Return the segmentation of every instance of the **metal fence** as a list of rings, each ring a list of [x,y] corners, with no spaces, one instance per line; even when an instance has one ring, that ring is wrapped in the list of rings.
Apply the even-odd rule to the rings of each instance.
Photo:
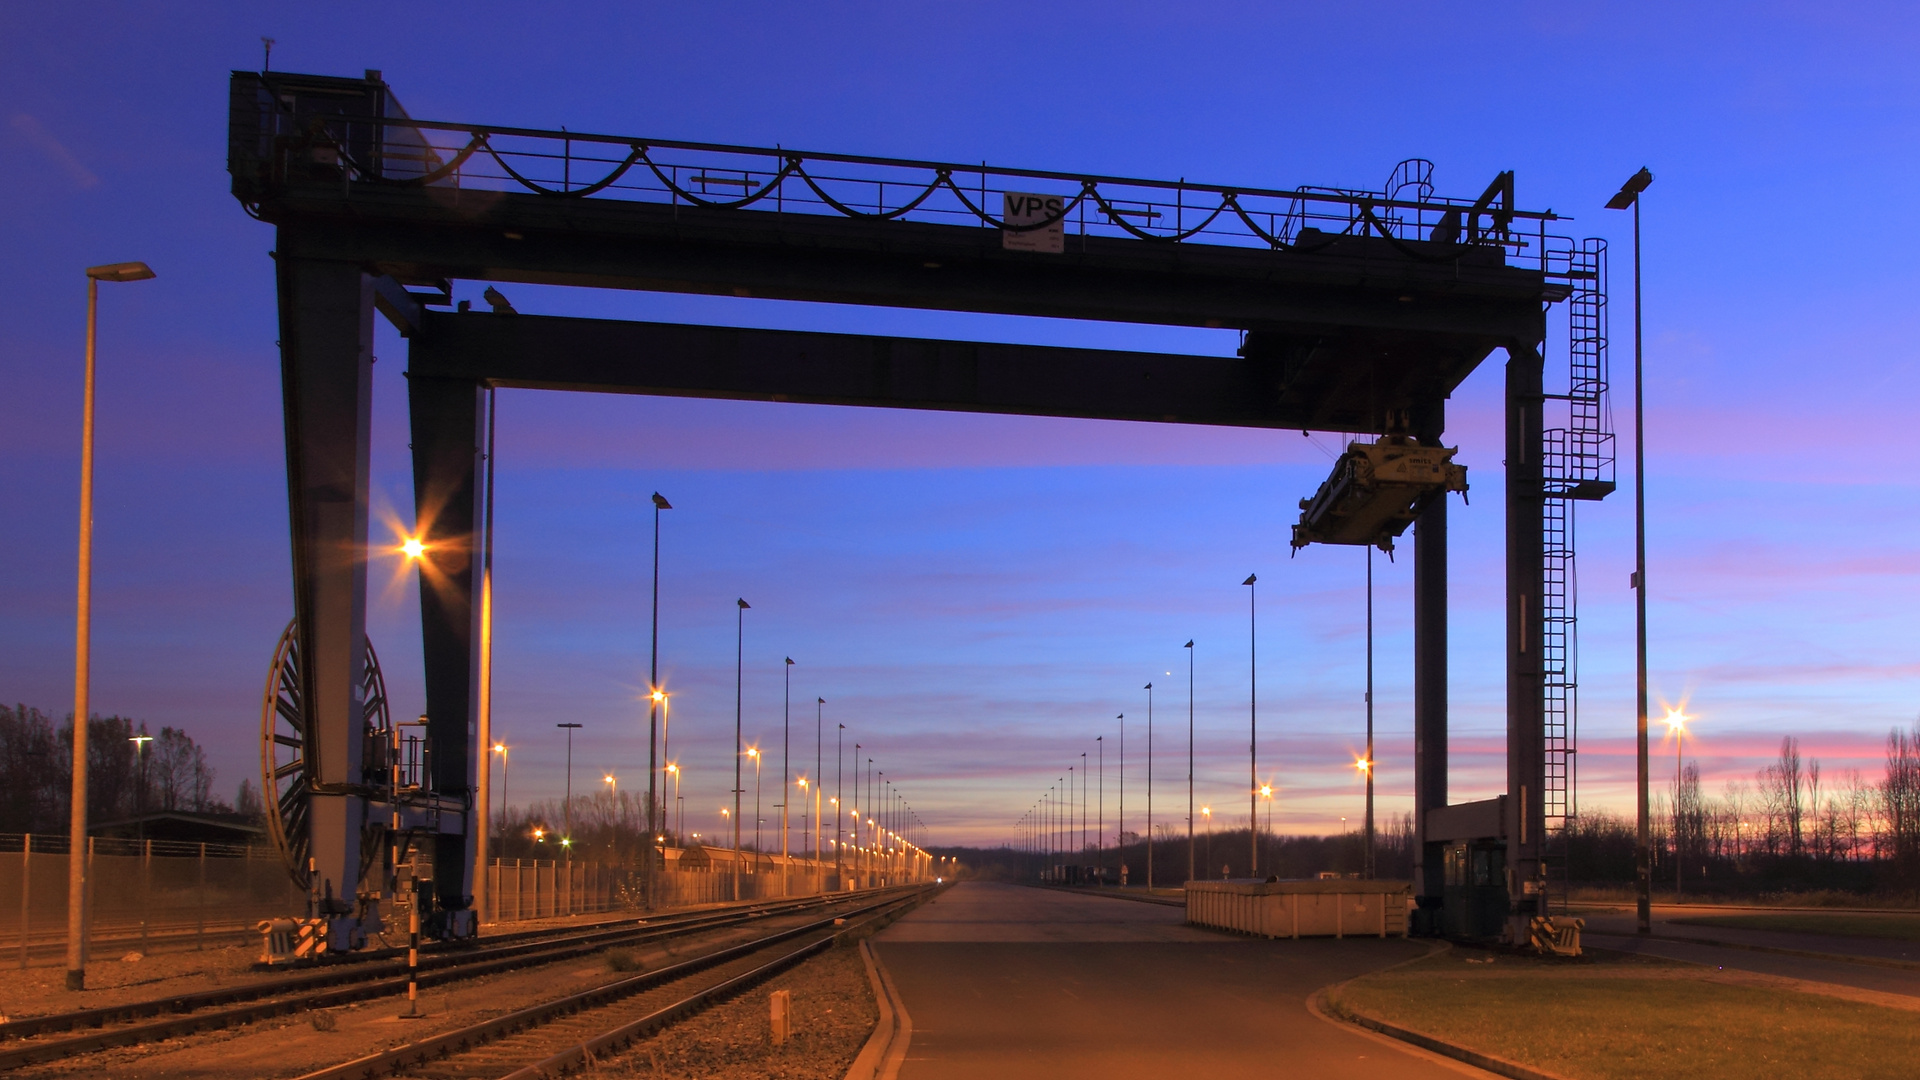
[[[495,859],[489,863],[486,922],[512,922],[635,909],[644,906],[646,884],[639,866],[523,859]],[[756,900],[818,894],[833,884],[832,868],[796,860],[766,859],[767,864],[753,869],[681,869],[672,865],[674,852],[669,852],[669,864],[655,882],[657,908],[677,908],[741,900]]]
[[[92,956],[116,956],[132,951],[206,947],[251,934],[257,920],[305,909],[306,895],[294,885],[276,852],[266,848],[97,838],[90,842],[88,948]],[[0,836],[0,956],[23,966],[34,960],[64,956],[67,929],[68,861],[66,838],[14,834]]]
[[[295,884],[272,848],[95,838],[90,843],[88,949],[97,958],[116,958],[129,952],[178,951],[254,941],[259,920],[306,912],[309,896]],[[67,926],[68,855],[65,836],[0,834],[0,964],[53,963],[64,957]],[[489,861],[486,922],[502,923],[639,909],[644,906],[643,875],[638,865],[497,858]],[[847,866],[837,876],[831,863],[714,851],[705,866],[681,868],[678,851],[671,849],[655,884],[657,908],[677,908],[732,901],[769,899],[886,883],[886,874]]]

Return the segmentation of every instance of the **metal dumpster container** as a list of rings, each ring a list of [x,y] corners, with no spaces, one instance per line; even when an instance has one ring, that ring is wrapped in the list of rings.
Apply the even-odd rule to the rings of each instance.
[[[1272,938],[1371,936],[1407,936],[1411,901],[1410,882],[1401,881],[1343,879],[1317,880],[1257,881],[1189,881],[1185,886],[1187,923]]]

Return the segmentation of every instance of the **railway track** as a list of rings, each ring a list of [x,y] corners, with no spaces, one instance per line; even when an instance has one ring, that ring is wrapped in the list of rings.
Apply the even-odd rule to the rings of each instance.
[[[404,993],[408,982],[405,962],[389,959],[357,963],[338,963],[279,978],[208,991],[0,1023],[0,1071],[113,1048],[136,1045],[252,1023],[271,1018]],[[642,944],[848,903],[848,898],[836,894],[644,920],[627,919],[579,928],[522,932],[475,947],[432,953],[421,958],[417,982],[422,989],[501,972],[573,959],[615,946]],[[63,1037],[45,1037],[84,1028],[95,1029]]]
[[[873,900],[853,910],[775,932],[683,962],[539,1004],[310,1073],[298,1080],[373,1080],[390,1076],[421,1080],[541,1080],[558,1077],[602,1059],[832,946],[839,937],[893,916],[931,896],[935,889],[921,886],[905,894]]]

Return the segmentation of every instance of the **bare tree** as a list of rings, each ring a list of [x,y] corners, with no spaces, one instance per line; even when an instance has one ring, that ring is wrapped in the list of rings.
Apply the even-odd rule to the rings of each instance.
[[[1876,845],[1879,854],[1892,860],[1897,877],[1910,888],[1920,888],[1920,721],[1909,733],[1896,728],[1888,735],[1886,771],[1881,787],[1883,822],[1882,838]]]
[[[1871,833],[1874,810],[1873,805],[1875,793],[1872,786],[1865,781],[1858,769],[1848,769],[1845,784],[1843,826],[1845,837],[1844,841],[1848,860],[1860,860],[1863,853],[1863,832]]]
[[[0,705],[0,832],[51,832],[62,828],[66,804],[65,771],[57,759],[58,740],[50,717],[38,710],[20,704],[11,709]]]
[[[150,809],[204,812],[210,807],[214,772],[206,761],[204,751],[184,730],[164,726],[148,751],[152,758],[148,770]]]

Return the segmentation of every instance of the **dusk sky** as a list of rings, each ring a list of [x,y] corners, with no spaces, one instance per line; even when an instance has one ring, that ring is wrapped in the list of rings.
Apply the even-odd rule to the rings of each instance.
[[[274,70],[352,76],[377,67],[414,117],[1247,185],[1379,188],[1402,158],[1431,158],[1441,194],[1472,198],[1502,169],[1516,169],[1520,204],[1569,216],[1561,231],[1611,242],[1614,415],[1624,450],[1632,440],[1630,219],[1601,205],[1641,165],[1657,176],[1644,201],[1651,675],[1655,703],[1686,704],[1708,788],[1751,776],[1791,734],[1828,769],[1878,773],[1885,734],[1919,714],[1920,478],[1905,442],[1919,395],[1920,16],[1910,4],[1086,4],[633,4],[604,6],[469,4],[12,4],[0,15],[0,698],[64,715],[72,708],[74,572],[86,265],[145,259],[157,280],[101,287],[93,709],[185,728],[209,748],[223,795],[255,775],[261,683],[292,605],[270,227],[248,218],[226,189],[228,71],[258,67],[269,35]],[[940,843],[1000,843],[1039,794],[1105,735],[1108,828],[1117,801],[1119,713],[1126,713],[1128,828],[1141,827],[1147,695],[1155,681],[1155,817],[1184,802],[1185,649],[1195,639],[1198,800],[1245,812],[1249,572],[1258,573],[1260,774],[1280,786],[1277,829],[1326,833],[1359,813],[1365,653],[1362,549],[1313,547],[1289,558],[1288,528],[1340,449],[1335,435],[503,390],[499,399],[495,726],[512,750],[511,800],[559,796],[565,751],[555,722],[579,721],[574,788],[644,783],[650,492],[672,499],[662,542],[661,650],[690,829],[717,827],[732,743],[735,597],[745,597],[745,734],[772,753],[765,800],[777,801],[783,657],[792,656],[794,770],[813,773],[814,699],[824,696],[829,786],[837,722],[900,787]],[[1505,785],[1498,352],[1453,397],[1447,441],[1470,468],[1471,502],[1452,515],[1453,800],[1489,797]],[[503,284],[519,311],[1229,355],[1233,333]],[[1581,806],[1630,811],[1633,770],[1632,470],[1623,457],[1618,494],[1580,509]],[[1411,809],[1411,543],[1375,562],[1380,811]],[[412,526],[403,342],[382,319],[376,344],[375,539],[390,544]],[[374,566],[370,625],[400,717],[420,712],[418,601],[412,577],[385,555]],[[1655,777],[1671,777],[1673,745],[1655,742]]]

